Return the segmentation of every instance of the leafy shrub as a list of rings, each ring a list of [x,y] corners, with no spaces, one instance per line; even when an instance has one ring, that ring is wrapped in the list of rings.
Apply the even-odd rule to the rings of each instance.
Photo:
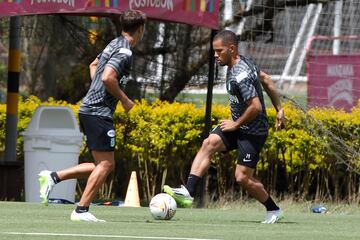
[[[267,109],[271,128],[258,165],[257,175],[269,190],[280,195],[289,193],[300,198],[309,198],[352,199],[359,194],[359,174],[360,163],[359,154],[351,155],[351,150],[359,152],[360,140],[360,103],[350,114],[339,110],[315,108],[306,113],[287,103],[284,108],[287,117],[286,128],[280,131],[274,129],[276,114],[275,110],[271,108]],[[142,198],[148,199],[161,190],[161,185],[165,183],[175,185],[185,183],[191,166],[192,161],[201,145],[205,120],[205,111],[196,107],[192,104],[172,103],[157,101],[151,104],[145,101],[139,101],[127,115],[119,104],[114,116],[115,127],[117,132],[115,154],[117,166],[112,178],[114,185],[112,197],[125,197],[128,180],[132,171],[138,171],[140,191]],[[236,152],[225,154],[216,154],[213,158],[210,177],[211,192],[221,197],[229,192],[241,192],[234,182],[234,172],[236,160]],[[36,108],[41,105],[61,105],[70,107],[77,114],[79,104],[74,105],[52,99],[42,103],[37,97],[29,97],[24,101],[20,99],[18,117],[18,132],[25,130]],[[215,127],[219,120],[229,118],[230,112],[227,106],[214,105],[212,109],[212,123]],[[0,104],[0,148],[4,151],[5,137],[6,105]],[[17,154],[19,160],[23,160],[22,138],[19,134]],[[91,161],[90,155],[86,153],[85,144],[79,156],[80,161]]]

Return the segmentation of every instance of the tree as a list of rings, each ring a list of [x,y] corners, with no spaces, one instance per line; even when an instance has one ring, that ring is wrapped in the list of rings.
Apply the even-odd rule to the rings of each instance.
[[[198,85],[204,84],[207,80],[202,77],[206,72],[207,68],[206,64],[209,57],[208,52],[210,41],[210,29],[203,28],[180,24],[166,23],[162,32],[163,36],[160,45],[155,48],[157,38],[154,38],[154,31],[149,31],[149,35],[145,35],[146,43],[151,42],[150,44],[142,44],[137,48],[135,52],[139,61],[135,61],[135,65],[136,72],[147,73],[147,76],[144,82],[160,90],[159,99],[172,102],[181,91],[192,81]],[[150,28],[159,30],[159,23],[152,23]],[[156,69],[160,63],[162,67],[161,77]],[[162,62],[157,61],[158,56],[164,57]]]
[[[91,62],[110,40],[121,34],[121,24],[116,16],[105,18],[93,18],[56,15],[57,16],[41,16],[23,17],[23,72],[21,76],[21,92],[26,95],[33,94],[44,100],[50,96],[74,102],[81,99],[89,86],[88,70],[86,66]],[[185,87],[190,85],[203,86],[207,83],[208,64],[210,40],[210,29],[181,24],[156,22],[150,20],[147,24],[144,39],[134,50],[134,65],[132,73],[132,79],[129,89],[139,97],[145,97],[139,90],[147,86],[154,87],[160,99],[172,102]],[[257,41],[256,37],[262,35],[266,32],[271,36],[265,41],[273,42],[273,18],[286,7],[293,6],[304,6],[311,3],[327,3],[329,0],[268,0],[264,1],[256,0],[250,10],[246,11],[241,7],[237,9],[231,21],[221,23],[220,29],[240,21],[245,17],[256,16],[259,20],[252,26],[246,28],[238,38],[242,41]],[[221,12],[224,5],[220,5]]]
[[[50,97],[75,102],[80,100],[86,92],[90,82],[87,66],[112,39],[121,34],[121,24],[118,17],[102,18],[74,17],[57,15],[55,16],[36,16],[23,18],[23,73],[21,77],[21,92],[26,95],[33,94],[44,100]],[[134,81],[138,80],[144,85],[151,85],[160,91],[158,98],[172,102],[181,91],[190,83],[197,85],[206,84],[207,65],[210,30],[182,24],[164,23],[149,21],[145,37],[141,44],[134,49],[134,67],[132,73],[133,80],[126,89],[131,92],[137,92],[138,98],[145,96],[138,93],[140,86]],[[163,32],[159,31],[159,24],[163,24]],[[162,61],[158,62],[159,56],[162,56]],[[161,72],[156,71],[161,67]],[[163,38],[159,43],[159,37]]]
[[[100,37],[92,44],[87,28],[90,28],[89,22],[89,18],[75,17],[67,17],[59,15],[54,16],[36,16],[23,18],[23,28],[24,35],[22,39],[23,51],[23,73],[21,76],[21,91],[26,95],[35,95],[43,100],[52,97],[65,100],[73,103],[79,101],[85,94],[91,80],[89,76],[88,65],[96,56],[104,46],[109,34],[105,33],[110,30],[106,27],[102,26],[98,33]]]

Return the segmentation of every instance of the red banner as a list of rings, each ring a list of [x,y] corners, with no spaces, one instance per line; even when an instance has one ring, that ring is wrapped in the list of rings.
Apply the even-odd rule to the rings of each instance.
[[[124,10],[133,9],[137,9],[146,13],[148,17],[152,19],[183,23],[211,28],[218,29],[218,10],[220,0],[0,0],[0,17],[7,16],[32,15],[45,14],[60,14],[103,15],[117,14]]]
[[[324,106],[329,107],[342,108],[348,111],[354,106],[356,105],[360,97],[360,55],[326,55],[314,56],[310,55],[307,59],[308,95],[308,106]]]

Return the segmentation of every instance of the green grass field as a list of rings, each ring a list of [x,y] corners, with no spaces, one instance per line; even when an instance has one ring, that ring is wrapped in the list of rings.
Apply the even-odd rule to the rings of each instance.
[[[232,240],[239,239],[249,240],[254,239],[272,239],[283,240],[297,239],[306,240],[310,239],[321,240],[360,239],[360,213],[359,206],[339,205],[327,206],[330,211],[326,214],[317,214],[309,212],[309,204],[280,204],[285,211],[285,218],[282,223],[269,225],[259,223],[264,214],[264,208],[259,204],[254,202],[237,204],[233,208],[228,205],[216,208],[192,209],[179,209],[173,219],[168,221],[153,220],[147,207],[131,208],[108,206],[92,206],[91,210],[98,218],[107,219],[106,223],[71,222],[69,218],[74,205],[51,205],[47,207],[40,204],[34,204],[18,202],[0,202],[0,240],[11,239],[55,239],[59,240],[68,239],[171,239],[175,240],[226,239]]]

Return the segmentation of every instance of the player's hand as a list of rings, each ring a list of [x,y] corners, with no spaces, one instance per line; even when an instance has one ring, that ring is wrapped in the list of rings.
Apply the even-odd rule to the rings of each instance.
[[[277,112],[276,119],[276,130],[279,130],[285,127],[285,119],[284,110],[282,108]]]
[[[220,123],[220,128],[223,132],[234,131],[239,128],[238,127],[237,125],[234,121],[230,120],[221,120]]]
[[[127,113],[131,110],[134,105],[134,102],[132,100],[128,99],[126,101],[122,102],[122,105],[126,113]]]

